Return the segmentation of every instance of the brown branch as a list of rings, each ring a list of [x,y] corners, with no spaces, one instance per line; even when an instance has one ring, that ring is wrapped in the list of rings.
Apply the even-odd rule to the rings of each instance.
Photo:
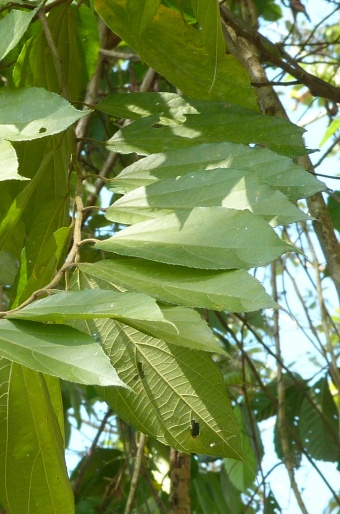
[[[333,85],[309,73],[303,68],[280,46],[273,43],[257,31],[250,27],[241,20],[237,19],[233,14],[229,8],[223,5],[220,9],[222,18],[228,27],[233,29],[235,35],[241,37],[253,45],[256,49],[260,57],[261,61],[268,61],[282,69],[291,75],[310,90],[313,96],[323,97],[336,103],[340,103],[340,88]]]
[[[171,508],[170,514],[190,514],[190,477],[191,455],[186,454],[176,450],[172,449],[170,451],[170,475],[171,487],[169,500]]]

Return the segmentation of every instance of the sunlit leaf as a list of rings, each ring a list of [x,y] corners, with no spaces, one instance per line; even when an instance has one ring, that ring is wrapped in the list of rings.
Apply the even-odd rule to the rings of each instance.
[[[142,293],[120,292],[95,289],[97,290],[59,292],[43,299],[38,300],[22,309],[7,315],[8,319],[26,319],[36,321],[45,321],[62,322],[68,319],[72,319],[77,318],[82,319],[103,318],[115,318],[128,320],[130,318],[138,320],[159,321],[165,321],[161,312],[154,299],[147,295]]]
[[[308,197],[317,192],[326,190],[325,185],[301,167],[294,164],[291,159],[277,154],[267,149],[259,148],[251,148],[245,145],[223,142],[217,143],[195,145],[191,147],[154,154],[139,160],[126,168],[110,182],[111,186],[119,191],[126,192],[138,187],[147,185],[164,179],[173,178],[203,170],[211,170],[219,168],[232,168],[255,173],[267,184],[280,191],[286,196],[294,201],[302,197]]]
[[[179,267],[138,259],[117,258],[112,260],[105,260],[91,264],[83,263],[79,265],[81,270],[95,277],[114,282],[128,288],[142,291],[166,302],[183,305],[189,307],[198,307],[221,311],[228,310],[233,312],[257,310],[261,308],[277,307],[275,303],[256,279],[243,270],[218,271],[193,269],[185,267]]]
[[[71,327],[62,325],[44,324],[29,321],[15,320],[0,320],[0,356],[17,363],[28,367],[33,370],[59,377],[63,379],[78,383],[104,385],[124,386],[99,345],[93,338],[86,334],[80,332]]]
[[[190,213],[185,212],[179,212],[136,224],[120,232],[113,237],[96,244],[98,248],[123,255],[140,257],[154,261],[205,269],[246,269],[266,264],[283,253],[293,249],[288,244],[281,241],[273,230],[259,217],[254,215],[248,211],[238,211],[221,207],[194,208]]]
[[[0,20],[0,32],[1,36],[0,41],[0,60],[2,60],[16,45],[20,40],[26,31],[31,21],[36,14],[40,6],[30,11],[13,10]]]
[[[0,181],[11,180],[27,180],[27,178],[19,175],[18,172],[18,161],[17,156],[15,150],[10,142],[5,140],[0,140]]]
[[[7,139],[13,141],[22,141],[35,139],[58,133],[67,129],[71,124],[88,114],[76,109],[59,95],[49,92],[42,88],[11,89],[7,88],[3,88],[0,92],[0,138]]]

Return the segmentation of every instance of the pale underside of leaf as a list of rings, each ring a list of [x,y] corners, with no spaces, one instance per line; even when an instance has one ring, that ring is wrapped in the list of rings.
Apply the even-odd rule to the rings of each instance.
[[[139,290],[151,295],[163,301],[190,307],[198,307],[221,311],[228,310],[232,312],[251,311],[263,308],[277,307],[277,305],[265,291],[262,285],[246,271],[242,270],[218,271],[194,269],[174,266],[138,259],[117,258],[110,260],[106,260],[91,264],[84,263],[80,265],[80,269],[88,274],[111,282],[115,282],[129,289]]]
[[[292,247],[280,240],[274,231],[259,217],[254,215],[248,211],[238,211],[221,207],[198,207],[189,212],[179,212],[136,224],[120,232],[111,238],[96,244],[98,248],[123,255],[139,257],[169,264],[173,264],[205,269],[247,269],[265,264],[276,258],[283,253],[289,251]]]
[[[18,320],[13,321],[0,320],[0,356],[17,363],[28,367],[33,370],[59,377],[63,379],[78,383],[87,384],[125,386],[108,360],[101,347],[93,338],[70,327],[61,325],[45,325],[33,322]]]
[[[204,170],[211,170],[221,168],[232,168],[254,173],[265,183],[278,190],[293,201],[325,190],[325,185],[301,167],[294,164],[291,159],[277,154],[267,149],[259,148],[251,148],[245,145],[226,142],[208,144],[204,143],[193,147],[174,150],[149,156],[142,159],[125,168],[121,173],[110,182],[111,186],[124,192],[162,180],[179,177],[188,174]]]

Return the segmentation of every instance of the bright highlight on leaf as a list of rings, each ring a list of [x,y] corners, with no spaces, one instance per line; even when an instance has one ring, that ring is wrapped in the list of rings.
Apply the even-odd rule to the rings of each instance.
[[[11,180],[28,180],[27,178],[23,177],[18,174],[18,161],[17,156],[15,150],[10,142],[5,140],[0,140],[0,153],[1,157],[0,164],[0,181]]]
[[[84,384],[106,385],[125,387],[107,358],[100,345],[92,337],[69,326],[37,323],[29,321],[9,320],[0,320],[0,356],[39,372],[49,374],[73,382]]]
[[[0,92],[0,137],[7,140],[14,141],[26,141],[52,135],[67,129],[72,124],[89,113],[76,110],[73,106],[60,96],[41,88],[31,87],[33,88],[16,89],[3,88]]]

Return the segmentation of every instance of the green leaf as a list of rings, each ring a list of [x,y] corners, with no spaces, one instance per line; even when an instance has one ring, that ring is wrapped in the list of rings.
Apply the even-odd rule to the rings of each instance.
[[[215,81],[212,88],[211,60],[205,48],[204,36],[202,32],[185,23],[180,14],[160,4],[157,13],[144,33],[142,45],[139,49],[138,38],[139,25],[132,26],[126,10],[126,0],[96,0],[95,7],[98,13],[113,32],[119,35],[128,45],[137,50],[142,60],[184,93],[194,98],[222,100],[226,98],[230,101],[254,109],[258,110],[255,94],[251,87],[248,75],[236,59],[230,55],[224,55],[217,70]]]
[[[282,510],[271,490],[270,489],[265,499],[265,503],[264,514],[281,514]]]
[[[338,410],[330,391],[327,377],[324,377],[319,380],[310,388],[309,393],[311,401],[306,398],[303,399],[299,415],[299,433],[304,446],[313,458],[331,462],[339,462],[340,458],[339,441],[339,434],[338,430],[339,426],[338,414]],[[315,409],[314,405],[318,408],[319,412]]]
[[[207,269],[228,269],[237,268],[246,269],[266,264],[283,253],[289,251],[292,247],[280,240],[274,231],[260,218],[247,211],[238,211],[221,207],[200,207],[192,210],[189,215],[185,212],[179,212],[136,224],[120,232],[107,240],[97,243],[96,247],[107,251],[129,256],[134,256],[165,263]]]
[[[10,142],[5,140],[0,139],[0,181],[11,180],[29,180],[25,177],[23,177],[18,174],[18,161],[17,156],[15,150]]]
[[[168,324],[160,322],[137,321],[129,324],[138,330],[169,343],[180,346],[196,350],[218,353],[225,355],[225,351],[217,342],[211,330],[206,323],[195,310],[181,307],[169,307],[163,306],[161,309],[165,318],[168,322]]]
[[[34,370],[77,383],[103,385],[126,386],[121,381],[107,359],[100,346],[93,338],[68,326],[58,325],[48,325],[27,321],[18,321],[0,320],[0,356],[17,363],[28,367]]]
[[[51,400],[48,387],[42,375],[22,366],[0,359],[0,385],[1,391],[0,400],[1,404],[0,413],[0,496],[7,513],[20,514],[24,511],[40,514],[63,512],[69,514],[74,513],[74,501],[64,459],[64,450],[63,441],[58,422]]]
[[[138,44],[138,50],[143,44],[142,36],[144,36],[145,32],[149,27],[153,19],[156,14],[160,4],[160,0],[140,0],[137,2],[134,0],[126,0],[126,14],[130,21],[132,27],[135,34],[135,38]]]
[[[111,180],[110,184],[115,189],[124,192],[162,180],[193,173],[202,170],[211,170],[221,168],[233,168],[257,174],[262,181],[281,192],[293,201],[303,197],[311,196],[317,192],[326,190],[326,186],[301,167],[296,165],[288,158],[277,154],[267,149],[259,148],[251,148],[245,145],[222,142],[220,143],[202,144],[152,155],[140,160],[125,168],[118,176]]]
[[[2,60],[16,45],[20,40],[26,31],[31,21],[39,9],[40,5],[29,12],[17,10],[13,10],[0,20],[0,32],[1,36],[0,43],[0,60]]]
[[[213,170],[195,172],[174,178],[163,180],[134,190],[117,201],[107,210],[106,217],[110,220],[125,224],[132,224],[179,210],[190,210],[196,207],[207,207],[222,206],[228,208],[240,210],[248,210],[260,216],[272,226],[284,225],[310,218],[292,204],[283,194],[267,185],[255,174],[249,171],[238,170],[234,169],[217,168]]]
[[[42,88],[37,88],[18,89],[13,89],[3,88],[0,92],[0,132],[1,138],[13,141],[25,141],[43,137],[63,131],[72,124],[88,114],[76,109],[59,95],[49,92]]]
[[[88,274],[105,280],[112,281],[124,287],[144,292],[162,301],[189,307],[198,307],[221,311],[228,310],[232,312],[246,312],[263,308],[278,307],[256,279],[243,270],[220,271],[202,270],[174,266],[137,259],[118,258],[111,260],[105,260],[91,264],[81,263],[79,266],[81,270]]]
[[[254,482],[258,469],[258,465],[254,447],[251,443],[252,439],[254,439],[254,435],[250,428],[249,422],[247,427],[244,418],[247,414],[239,407],[235,407],[234,412],[237,418],[241,431],[242,448],[245,458],[244,462],[228,458],[224,460],[224,466],[227,472],[227,474],[233,485],[241,492],[245,492]],[[259,436],[258,432],[255,436]]]
[[[229,141],[234,143],[255,144],[268,147],[280,154],[296,157],[307,152],[303,144],[302,135],[304,130],[283,119],[273,116],[265,116],[253,110],[223,102],[191,101],[191,105],[198,110],[198,114],[186,114],[184,122],[176,126],[153,127],[151,126],[160,122],[151,116],[142,120],[138,120],[120,129],[106,143],[109,150],[124,153],[134,152],[145,155],[162,151],[178,149],[204,143],[214,143]],[[148,118],[150,126],[146,126]]]
[[[120,376],[133,390],[125,393],[117,388],[106,388],[102,390],[103,397],[113,408],[118,415],[145,433],[178,450],[190,453],[198,453],[232,457],[238,459],[242,459],[240,444],[239,428],[225,392],[225,386],[219,371],[208,353],[177,346],[150,337],[132,328],[111,320],[99,320],[94,324],[103,341],[103,346]],[[199,423],[200,433],[196,438],[191,435],[191,423],[192,419]]]
[[[13,319],[26,319],[34,321],[45,321],[62,322],[69,319],[117,318],[122,320],[136,320],[159,321],[165,322],[162,313],[157,305],[155,300],[146,294],[133,292],[119,292],[96,289],[87,291],[75,291],[59,292],[45,298],[38,300],[22,309],[8,314],[6,318]]]
[[[204,45],[210,59],[213,71],[213,75],[211,87],[212,88],[216,79],[217,71],[226,51],[226,47],[222,31],[221,18],[218,0],[192,0],[193,11],[197,20],[202,28]]]
[[[177,125],[185,121],[185,114],[197,114],[198,110],[181,96],[173,93],[161,92],[154,93],[152,92],[144,93],[130,93],[126,94],[122,93],[118,95],[108,95],[100,102],[95,107],[95,109],[106,113],[118,118],[124,118],[134,120],[138,120],[155,114],[159,114],[159,120],[162,125]]]
[[[337,118],[333,120],[326,131],[320,143],[320,147],[321,146],[340,128],[340,118]]]

